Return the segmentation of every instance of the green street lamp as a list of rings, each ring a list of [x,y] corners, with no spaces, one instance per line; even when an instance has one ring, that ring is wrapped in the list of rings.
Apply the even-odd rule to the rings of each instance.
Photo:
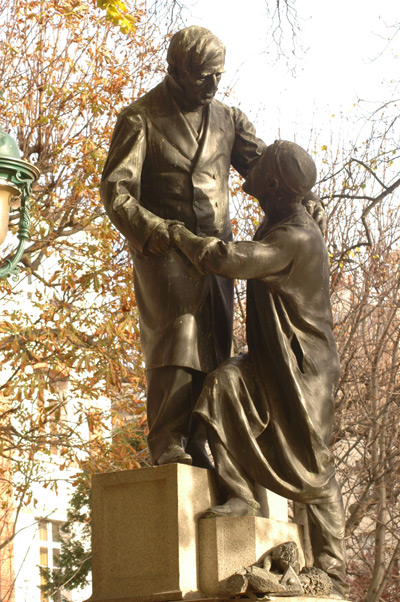
[[[13,258],[5,261],[4,266],[0,266],[0,280],[12,275],[16,279],[20,270],[18,264],[23,254],[29,236],[30,220],[30,196],[33,183],[38,179],[40,172],[35,166],[21,159],[18,147],[14,139],[0,128],[0,246],[4,240],[7,234],[10,209],[19,211],[20,215],[18,236],[19,242]]]

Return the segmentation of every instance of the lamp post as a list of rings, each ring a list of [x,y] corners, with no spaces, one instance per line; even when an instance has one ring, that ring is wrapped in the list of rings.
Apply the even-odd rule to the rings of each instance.
[[[18,236],[19,242],[13,258],[6,260],[0,268],[0,279],[13,275],[15,279],[20,271],[18,264],[23,254],[26,242],[29,237],[30,217],[30,196],[33,183],[38,179],[40,172],[35,166],[21,159],[18,147],[14,139],[0,128],[0,246],[4,240],[7,234],[10,209],[19,211],[20,215]]]

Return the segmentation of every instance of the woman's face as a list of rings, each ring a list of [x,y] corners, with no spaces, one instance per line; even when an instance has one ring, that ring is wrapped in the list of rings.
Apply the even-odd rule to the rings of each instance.
[[[272,204],[277,203],[279,199],[279,180],[275,169],[274,152],[273,145],[269,145],[265,150],[248,174],[244,188],[245,191],[258,199],[265,212],[267,203],[270,207]]]

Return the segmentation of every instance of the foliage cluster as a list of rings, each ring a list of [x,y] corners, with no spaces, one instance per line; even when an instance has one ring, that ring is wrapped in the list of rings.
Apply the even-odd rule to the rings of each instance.
[[[52,465],[68,479],[76,472],[75,487],[88,489],[92,472],[135,467],[146,461],[144,387],[144,376],[130,261],[126,244],[106,219],[98,195],[100,176],[118,111],[148,90],[150,82],[163,77],[164,39],[159,24],[167,13],[169,27],[176,28],[175,2],[157,1],[157,16],[140,0],[121,2],[117,0],[79,2],[71,0],[0,0],[0,82],[0,126],[17,140],[23,159],[33,163],[42,171],[31,202],[32,235],[23,259],[24,268],[19,283],[10,279],[0,282],[0,364],[0,491],[2,504],[0,554],[11,550],[20,511],[27,506],[38,507],[37,487],[58,489],[58,481],[52,477]],[[4,260],[14,247],[19,214],[10,214],[10,234],[1,250]],[[9,531],[10,515],[15,518]]]

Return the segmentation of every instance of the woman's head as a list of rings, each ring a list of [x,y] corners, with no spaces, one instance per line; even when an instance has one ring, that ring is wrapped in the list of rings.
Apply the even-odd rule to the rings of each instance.
[[[258,199],[263,206],[263,201],[284,202],[300,202],[315,184],[317,173],[315,163],[309,154],[301,147],[293,142],[278,140],[269,146],[249,170],[243,190]]]

